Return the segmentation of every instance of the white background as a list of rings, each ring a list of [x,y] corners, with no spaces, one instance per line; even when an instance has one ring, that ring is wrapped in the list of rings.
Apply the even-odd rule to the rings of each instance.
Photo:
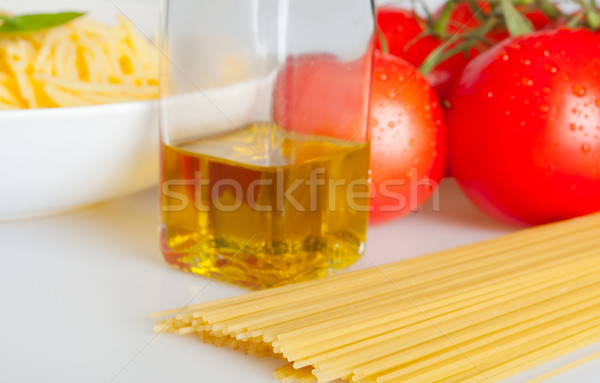
[[[67,381],[72,382],[232,382],[261,383],[276,382],[271,371],[282,362],[266,359],[258,360],[227,349],[218,349],[201,343],[192,336],[155,335],[152,330],[153,321],[147,317],[150,312],[242,293],[242,289],[172,269],[163,260],[158,248],[158,195],[154,188],[141,193],[78,211],[35,220],[0,223],[0,241],[3,264],[0,270],[0,380],[7,382]],[[497,223],[478,212],[462,195],[451,179],[442,184],[439,212],[434,212],[429,203],[419,212],[398,221],[372,228],[369,233],[366,255],[354,268],[367,267],[497,236],[515,229]],[[154,1],[114,0],[122,9],[148,29],[153,28]],[[555,378],[551,382],[598,382],[600,374],[600,360],[595,360]],[[600,343],[511,378],[506,382],[521,382],[600,349]],[[117,12],[108,0],[85,1],[43,2],[45,9],[65,3],[76,4],[78,9],[89,6],[104,17]],[[0,0],[0,7],[13,11],[35,8],[32,1]]]

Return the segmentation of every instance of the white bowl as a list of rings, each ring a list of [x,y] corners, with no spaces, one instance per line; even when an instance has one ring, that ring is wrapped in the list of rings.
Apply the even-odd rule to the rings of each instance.
[[[0,111],[0,220],[25,218],[58,212],[102,201],[144,189],[156,183],[158,179],[159,155],[157,104],[155,100],[91,106],[7,111]],[[3,10],[16,14],[76,10],[88,12],[88,16],[98,21],[113,25],[121,14],[133,22],[142,33],[148,36],[156,36],[158,23],[158,5],[155,1],[141,0],[57,0],[50,2],[46,0],[22,0],[9,2]]]
[[[4,220],[43,215],[98,202],[144,189],[156,183],[158,178],[159,153],[157,100],[77,107],[7,111],[0,111],[0,220]]]

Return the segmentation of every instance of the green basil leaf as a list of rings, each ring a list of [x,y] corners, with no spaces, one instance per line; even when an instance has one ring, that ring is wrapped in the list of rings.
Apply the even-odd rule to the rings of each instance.
[[[12,17],[4,16],[0,16],[0,33],[10,34],[19,33],[29,33],[51,28],[62,25],[86,14],[85,13],[77,12],[61,12],[63,13],[45,14],[31,14]]]

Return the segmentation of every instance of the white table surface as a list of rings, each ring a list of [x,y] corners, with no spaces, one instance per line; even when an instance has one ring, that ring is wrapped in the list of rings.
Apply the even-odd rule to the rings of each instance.
[[[263,383],[276,382],[271,373],[282,362],[248,357],[238,352],[203,344],[193,336],[155,335],[148,314],[155,311],[243,293],[242,289],[173,269],[164,262],[158,248],[158,197],[155,189],[65,214],[33,220],[0,223],[3,266],[0,271],[0,382],[227,382]],[[368,267],[372,263],[379,264],[496,236],[515,229],[497,223],[479,213],[462,195],[451,179],[442,183],[439,212],[434,212],[430,203],[416,213],[402,219],[370,229],[366,255],[355,267]],[[599,350],[599,343],[509,379],[505,382],[522,382]],[[553,382],[600,382],[600,360],[595,360],[549,380]]]

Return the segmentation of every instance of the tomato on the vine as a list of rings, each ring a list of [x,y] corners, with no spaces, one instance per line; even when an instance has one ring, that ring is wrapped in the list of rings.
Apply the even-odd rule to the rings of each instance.
[[[435,92],[415,67],[403,60],[392,55],[376,52],[375,56],[371,100],[371,172],[371,181],[376,196],[371,201],[372,211],[370,217],[372,223],[383,222],[406,214],[414,210],[431,196],[444,173],[445,161],[446,129],[442,110]]]
[[[461,53],[454,56],[439,65],[429,76],[436,76],[440,77],[434,81],[436,85],[436,90],[441,99],[446,99],[467,63],[479,54],[480,50],[473,48],[466,55]],[[475,15],[468,2],[460,2],[452,9],[446,31],[450,35],[475,29],[481,27],[482,23]],[[539,10],[527,11],[521,7],[517,7],[517,9],[522,8],[525,16],[532,24],[534,30],[539,30],[544,28],[551,23],[551,19]],[[485,36],[490,44],[495,44],[510,36],[506,27],[502,25],[489,31]],[[475,2],[483,17],[489,15],[490,11],[490,7],[489,2],[482,1]],[[443,6],[435,12],[435,18],[440,16]]]
[[[380,30],[384,35],[388,48],[388,52],[407,61],[408,63],[418,67],[431,52],[440,45],[440,41],[432,36],[424,36],[420,35],[424,32],[425,21],[412,10],[400,8],[393,6],[384,6],[377,9],[377,23]],[[379,38],[376,41],[376,48],[381,50],[381,44]]]
[[[478,17],[474,14],[470,4],[467,2],[460,2],[453,8],[447,28],[447,32],[451,34],[459,32],[464,29],[469,30],[481,26],[481,22]],[[524,16],[530,21],[534,30],[540,30],[550,25],[553,21],[545,14],[539,10],[529,10],[521,5],[515,8],[522,11]],[[509,36],[508,30],[503,25],[492,29],[485,35],[492,43],[501,41]],[[482,16],[488,16],[490,12],[490,3],[485,1],[478,1],[474,3]],[[444,6],[442,5],[435,13],[435,18],[438,18],[442,12]]]
[[[600,210],[600,57],[597,53],[600,46],[600,34],[581,29],[544,31],[505,40],[473,60],[467,65],[450,97],[451,108],[448,112],[450,164],[454,175],[468,196],[485,211],[504,220],[538,224],[572,217]]]
[[[386,40],[389,53],[405,60],[416,67],[420,66],[428,55],[442,43],[441,39],[428,35],[423,35],[425,28],[425,21],[413,11],[392,6],[379,7],[377,13],[377,23]],[[432,72],[427,75],[427,80],[435,89],[442,98],[447,94],[450,79],[456,74],[460,73],[466,62],[462,55],[457,55],[438,65]],[[379,40],[376,47],[380,47]]]
[[[430,53],[442,44],[444,40],[425,33],[426,21],[419,16],[414,11],[392,6],[383,6],[377,10],[377,23],[387,41],[390,53],[404,59],[416,67],[420,66]],[[479,49],[471,48],[466,55],[462,53],[458,53],[438,64],[426,77],[441,99],[446,99],[452,87],[455,83],[466,64],[480,53]],[[468,2],[460,2],[455,5],[450,14],[445,33],[449,36],[459,33],[463,33],[481,27],[481,21],[474,14]],[[546,27],[551,23],[551,19],[539,10],[523,11],[526,18],[530,20],[534,29],[538,30]],[[499,26],[489,31],[485,36],[492,45],[510,36],[505,26]],[[476,5],[480,10],[481,16],[488,16],[490,12],[489,2],[477,1]],[[433,20],[438,21],[445,6],[443,4],[433,15]],[[455,45],[451,44],[448,49]]]

